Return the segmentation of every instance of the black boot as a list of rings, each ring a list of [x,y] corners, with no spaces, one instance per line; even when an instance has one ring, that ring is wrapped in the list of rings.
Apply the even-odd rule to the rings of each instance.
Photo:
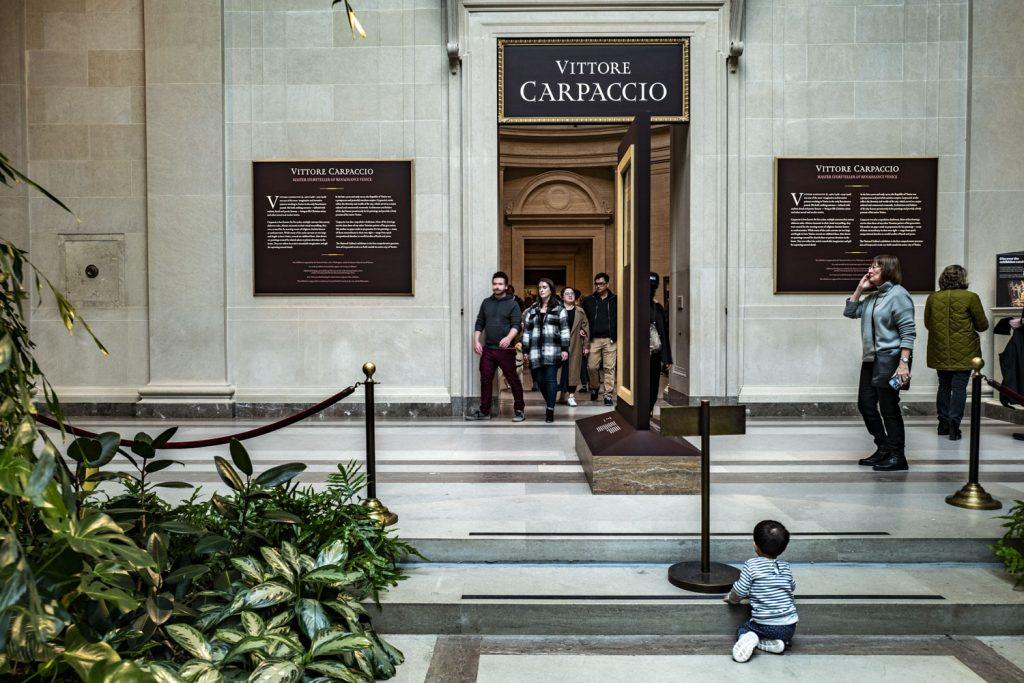
[[[953,441],[960,440],[962,437],[961,431],[959,427],[959,423],[951,422],[949,426],[949,440]]]
[[[945,419],[939,417],[939,422],[937,430],[937,435],[949,435],[951,431],[950,423]]]
[[[870,456],[863,458],[858,461],[858,464],[862,466],[873,466],[881,462],[889,457],[889,454],[884,447],[878,447],[874,453]]]
[[[873,471],[904,471],[909,469],[905,456],[903,454],[891,453],[887,458],[873,466]]]
[[[550,409],[547,409],[546,412],[545,423],[554,423],[554,410]]]

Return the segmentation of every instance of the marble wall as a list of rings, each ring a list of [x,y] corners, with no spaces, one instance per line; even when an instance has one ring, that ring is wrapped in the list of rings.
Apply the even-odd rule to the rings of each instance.
[[[773,157],[791,155],[936,155],[940,157],[938,265],[966,261],[980,294],[990,300],[994,252],[1021,248],[1016,220],[1024,208],[1024,166],[1019,127],[1024,59],[1013,29],[1023,23],[1024,4],[1008,0],[748,0],[744,54],[734,75],[725,66],[728,3],[680,0],[644,10],[613,8],[584,16],[570,7],[528,2],[514,10],[475,0],[460,2],[462,66],[449,73],[442,0],[368,0],[354,4],[370,36],[353,40],[343,13],[317,0],[0,0],[0,147],[33,176],[68,200],[80,222],[24,188],[0,193],[0,234],[20,241],[61,285],[82,288],[79,306],[113,354],[105,360],[82,333],[69,337],[46,301],[31,316],[47,372],[66,400],[178,403],[237,401],[244,405],[313,400],[360,379],[363,361],[376,361],[384,402],[456,404],[476,391],[475,361],[467,345],[473,316],[498,260],[494,37],[500,35],[690,34],[692,121],[672,185],[680,198],[671,274],[692,282],[685,309],[672,314],[689,318],[689,373],[682,363],[673,381],[696,395],[735,396],[750,402],[848,401],[853,394],[858,352],[857,325],[841,317],[842,296],[772,295]],[[412,297],[253,297],[250,169],[253,159],[410,158],[415,160],[416,294]],[[102,292],[91,290],[77,271],[94,254],[116,275]],[[922,372],[910,399],[929,400],[931,378]]]
[[[1024,250],[1024,230],[1021,219],[1024,214],[1024,136],[1020,132],[1024,127],[1024,47],[1018,38],[1024,22],[1024,3],[1014,0],[976,0],[972,3],[971,86],[967,195],[969,224],[966,241],[968,267],[972,277],[973,287],[988,305],[995,305],[995,253]],[[998,337],[983,344],[983,349],[1000,351],[1007,337]],[[994,355],[986,358],[991,367],[997,360]]]
[[[23,106],[26,116],[22,133],[27,146],[23,167],[31,177],[57,195],[76,213],[73,217],[36,192],[29,192],[27,217],[18,215],[20,226],[4,233],[19,239],[41,269],[69,293],[111,353],[110,359],[101,355],[87,335],[80,331],[68,336],[50,298],[44,296],[41,305],[32,311],[32,330],[45,372],[67,401],[84,395],[93,400],[135,400],[148,375],[148,324],[146,232],[146,151],[142,0],[33,0],[3,3],[4,12],[18,13],[3,17],[5,56],[9,45],[20,52],[25,66],[19,75],[25,87],[24,97],[0,98],[5,126],[9,108]],[[100,263],[99,289],[79,272],[88,263]],[[8,34],[8,27],[21,25],[21,36]]]
[[[749,0],[744,54],[740,62],[742,88],[741,179],[741,268],[734,281],[740,292],[739,376],[730,391],[746,401],[848,401],[855,392],[860,353],[857,323],[842,318],[843,295],[773,295],[773,158],[779,156],[927,155],[939,157],[937,270],[950,263],[964,263],[967,254],[965,210],[968,4],[965,0],[841,0],[826,2],[803,0]],[[914,381],[908,400],[926,400],[933,394],[934,376],[924,371],[925,330],[919,318],[918,365],[921,381]],[[913,295],[921,315],[926,295]]]
[[[321,397],[361,379],[360,365],[369,359],[377,363],[380,399],[407,402],[449,402],[450,336],[449,328],[447,59],[443,45],[441,0],[366,0],[352,3],[369,37],[353,38],[343,11],[331,11],[328,0],[266,0],[262,2],[225,2],[225,61],[228,363],[239,401],[303,400]],[[255,159],[360,159],[413,159],[415,180],[415,297],[254,297],[252,291],[251,162]]]

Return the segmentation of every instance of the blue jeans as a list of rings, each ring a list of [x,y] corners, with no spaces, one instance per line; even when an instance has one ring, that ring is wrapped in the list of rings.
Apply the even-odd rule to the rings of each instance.
[[[534,368],[541,392],[547,403],[547,410],[552,411],[554,410],[557,393],[557,377],[558,365],[544,365]]]
[[[936,400],[937,415],[940,422],[947,422],[951,429],[958,429],[964,414],[967,396],[967,386],[970,376],[970,371],[951,371],[937,370],[939,383]]]
[[[797,624],[781,625],[771,625],[759,624],[751,619],[740,626],[737,631],[737,638],[748,632],[754,632],[760,639],[781,640],[788,645],[791,641],[794,635]]]

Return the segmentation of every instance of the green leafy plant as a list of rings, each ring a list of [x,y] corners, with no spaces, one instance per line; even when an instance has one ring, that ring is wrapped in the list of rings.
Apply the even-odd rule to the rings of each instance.
[[[1006,530],[1002,538],[990,547],[998,558],[1002,559],[1005,569],[1009,574],[1018,576],[1014,588],[1019,588],[1024,582],[1024,529],[1024,501],[1015,500],[1013,506],[1009,509],[1007,514],[999,516],[998,519],[1007,520],[1001,525]]]
[[[344,567],[349,552],[344,541],[333,541],[314,557],[300,553],[293,545],[284,542],[279,549],[261,547],[262,562],[253,556],[231,557],[231,563],[239,577],[225,589],[205,592],[210,602],[200,608],[202,613],[192,626],[185,624],[167,626],[168,634],[193,657],[181,666],[179,674],[184,681],[227,680],[270,681],[333,680],[361,683],[394,676],[396,666],[404,660],[401,653],[377,636],[357,599],[346,589],[362,578],[359,572],[347,572]]]

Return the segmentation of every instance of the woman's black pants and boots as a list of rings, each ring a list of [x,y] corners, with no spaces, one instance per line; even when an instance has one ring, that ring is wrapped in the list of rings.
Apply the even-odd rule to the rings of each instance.
[[[905,443],[905,432],[900,406],[899,391],[888,387],[882,388],[872,385],[873,363],[862,363],[858,394],[858,408],[867,429],[872,436],[876,445],[876,453],[859,461],[859,465],[870,466],[877,471],[899,471],[909,469],[904,453]]]

